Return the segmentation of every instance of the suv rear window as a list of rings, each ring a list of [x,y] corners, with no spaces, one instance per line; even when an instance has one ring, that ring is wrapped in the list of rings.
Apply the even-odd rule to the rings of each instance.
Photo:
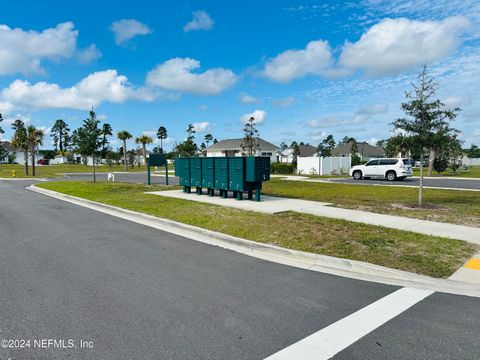
[[[404,159],[402,160],[404,165],[411,165],[410,160],[408,159]]]
[[[383,159],[379,160],[379,165],[394,165],[399,161],[396,159]]]

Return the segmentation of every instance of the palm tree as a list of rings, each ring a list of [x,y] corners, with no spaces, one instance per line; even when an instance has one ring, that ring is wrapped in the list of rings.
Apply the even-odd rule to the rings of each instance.
[[[147,144],[151,144],[153,141],[153,139],[149,136],[144,134],[134,140],[136,141],[135,142],[142,145],[142,151],[145,163],[145,166],[148,167],[147,160],[147,153],[146,146]]]
[[[167,139],[168,135],[167,133],[167,129],[164,127],[162,126],[158,128],[157,134],[157,138],[160,139],[161,144],[160,148],[161,148],[163,154],[163,140]]]
[[[43,144],[44,132],[43,130],[39,129],[32,125],[31,125],[27,127],[27,132],[28,146],[31,154],[32,164],[32,176],[36,176],[35,167],[35,152],[38,146]]]
[[[14,134],[12,140],[12,144],[15,148],[22,149],[24,153],[25,169],[25,175],[27,176],[29,175],[28,164],[28,156],[29,146],[27,134],[27,130],[23,121],[18,119],[13,122],[12,127]]]
[[[124,161],[125,171],[128,171],[127,155],[127,151],[126,144],[127,140],[132,138],[132,136],[128,131],[124,130],[123,130],[117,133],[117,135],[118,139],[123,141],[123,147]]]

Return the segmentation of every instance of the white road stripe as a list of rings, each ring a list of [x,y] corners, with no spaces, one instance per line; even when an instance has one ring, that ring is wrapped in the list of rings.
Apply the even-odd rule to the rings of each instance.
[[[406,288],[402,288],[392,293],[348,316],[313,334],[268,357],[264,360],[326,360],[331,358],[336,354],[349,346],[382,325],[433,293],[435,291]]]

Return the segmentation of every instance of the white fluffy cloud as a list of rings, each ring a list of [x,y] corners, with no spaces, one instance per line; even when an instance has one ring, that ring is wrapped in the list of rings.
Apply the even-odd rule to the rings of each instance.
[[[12,107],[18,107],[25,106],[39,108],[63,108],[84,110],[88,109],[92,106],[97,106],[104,101],[116,103],[121,103],[131,99],[150,101],[154,100],[156,95],[147,89],[142,88],[138,89],[133,87],[128,81],[127,77],[118,74],[116,70],[108,70],[92,73],[73,86],[68,88],[63,88],[54,83],[40,82],[33,84],[24,80],[16,80],[0,92],[0,100],[8,104]]]
[[[209,122],[203,121],[205,122],[196,122],[192,124],[194,128],[194,130],[198,133],[204,132],[210,129],[211,128],[211,124]]]
[[[192,12],[193,19],[189,22],[183,27],[184,32],[187,32],[197,30],[204,30],[206,31],[212,29],[214,24],[214,21],[206,11],[196,11]]]
[[[251,113],[248,113],[241,116],[239,120],[243,123],[245,123],[252,117],[254,117],[255,121],[256,124],[260,124],[264,123],[267,113],[263,110],[256,110]]]
[[[368,75],[385,75],[399,72],[427,63],[438,61],[453,52],[458,46],[460,42],[459,34],[470,24],[466,17],[456,16],[447,18],[442,21],[423,21],[409,20],[405,18],[393,19],[386,19],[372,27],[355,43],[346,42],[339,60],[340,65],[347,68],[364,70]]]
[[[297,78],[312,74],[319,75],[326,74],[332,62],[331,50],[327,41],[319,40],[309,42],[305,49],[297,50],[288,50],[280,54],[267,62],[263,71],[263,74],[270,79],[279,82],[285,83]]]
[[[142,35],[147,35],[153,32],[147,25],[142,23],[137,20],[133,19],[122,19],[112,23],[110,30],[114,33],[115,37],[115,43],[118,45],[123,45],[131,39],[137,36]]]
[[[79,63],[83,64],[87,64],[101,57],[103,55],[94,43],[86,48],[81,50],[77,51],[77,59]]]
[[[240,93],[240,95],[239,97],[241,102],[245,104],[249,104],[256,103],[259,101],[258,98],[255,97],[246,93]]]
[[[12,29],[6,25],[0,25],[0,75],[19,73],[27,74],[31,73],[36,74],[41,74],[45,72],[42,66],[43,60],[52,60],[72,57],[75,53],[78,31],[74,29],[74,24],[71,22],[67,22],[56,25],[56,27],[46,29],[40,32],[31,30],[29,32],[19,28]]]
[[[215,95],[234,85],[237,81],[237,76],[230,70],[222,68],[216,68],[208,70],[202,73],[193,73],[192,71],[200,68],[200,62],[190,58],[174,58],[158,65],[151,71],[147,75],[146,81],[149,86],[157,86],[165,89],[183,92],[206,95]]]
[[[358,70],[363,70],[366,74],[375,76],[395,74],[405,70],[409,70],[425,63],[433,63],[446,57],[456,50],[461,41],[461,35],[471,24],[465,16],[452,16],[440,21],[422,20],[410,20],[405,18],[391,19],[385,19],[370,28],[355,42],[345,42],[335,67],[331,49],[327,41],[319,40],[309,42],[305,49],[298,50],[294,49],[288,50],[267,61],[263,70],[262,74],[271,80],[284,83],[308,75],[317,75],[331,78],[344,77]]]

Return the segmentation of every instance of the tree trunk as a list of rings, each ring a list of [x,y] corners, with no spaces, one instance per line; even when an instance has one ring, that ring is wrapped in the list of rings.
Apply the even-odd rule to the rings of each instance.
[[[420,155],[420,160],[421,164],[420,169],[420,173],[419,190],[418,203],[419,207],[422,207],[423,205],[423,177],[424,173],[423,168],[423,151]]]
[[[95,159],[95,155],[93,152],[92,156],[93,166],[93,181],[96,182],[96,174]]]
[[[430,150],[429,155],[429,161],[428,172],[428,176],[430,177],[432,176],[433,164],[435,157],[435,152],[434,150]]]
[[[128,171],[127,158],[126,141],[125,139],[123,142],[124,161],[124,167],[125,171]]]
[[[28,150],[26,151],[24,151],[25,168],[25,175],[27,176],[29,175],[28,162]]]
[[[36,174],[35,167],[35,150],[33,149],[31,153],[32,163],[32,175],[34,178]]]
[[[147,157],[146,148],[146,144],[143,144],[143,152],[145,165],[148,171]]]

